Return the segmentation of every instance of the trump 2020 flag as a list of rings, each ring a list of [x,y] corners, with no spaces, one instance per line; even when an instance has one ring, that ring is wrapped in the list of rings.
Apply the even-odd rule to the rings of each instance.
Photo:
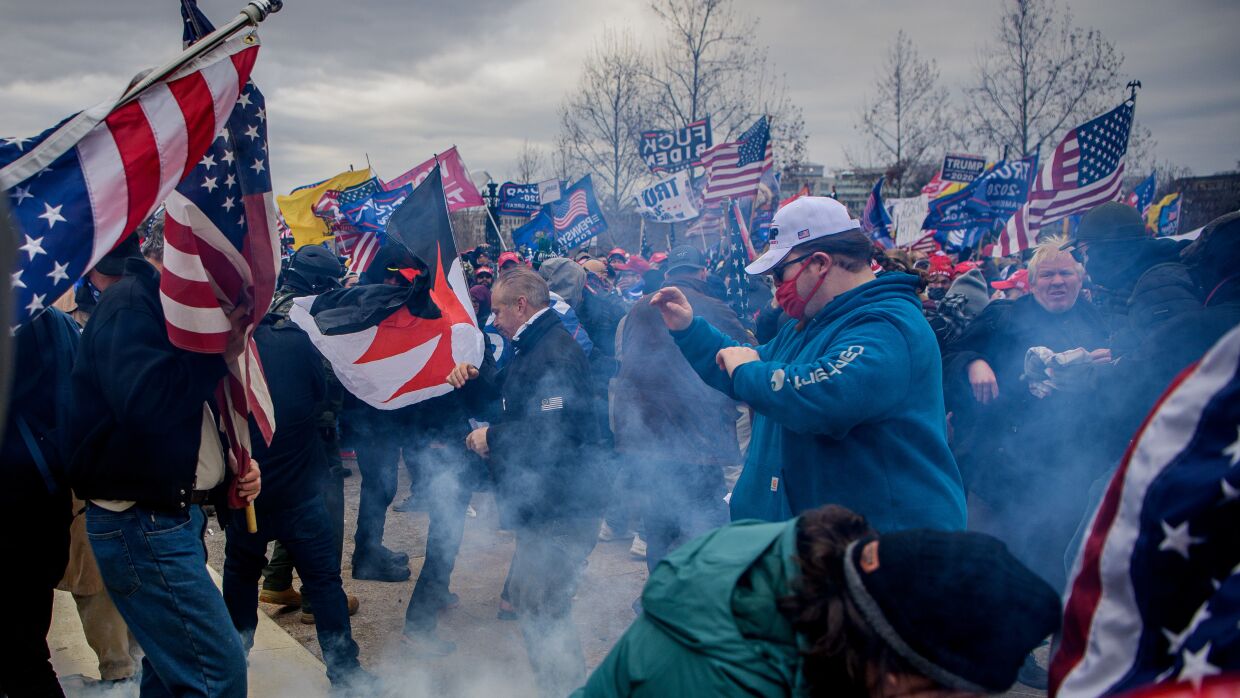
[[[409,283],[403,286],[367,284],[295,300],[289,318],[306,331],[346,389],[369,405],[384,410],[396,409],[451,392],[446,378],[457,363],[481,364],[483,353],[483,336],[475,319],[450,222],[439,168],[435,168],[413,191],[387,221],[389,259],[398,260],[405,254],[409,262],[395,262]]]
[[[179,182],[195,168],[228,117],[248,79],[258,51],[256,38],[234,38],[201,56],[122,105],[119,95],[70,117],[34,138],[0,138],[0,192],[7,196],[11,216],[18,230],[18,264],[11,272],[16,324],[23,324],[49,306],[155,210]]]
[[[214,132],[207,151],[165,201],[165,252],[160,284],[160,297],[170,341],[179,348],[200,353],[223,353],[227,347],[231,326],[228,315],[243,306],[250,334],[270,307],[280,264],[277,215],[269,169],[265,101],[253,82],[246,80],[223,127]],[[249,469],[251,416],[268,443],[275,429],[274,410],[255,344],[249,339],[246,351],[228,364],[229,374],[221,382],[216,395],[226,435],[240,475]],[[192,43],[213,29],[192,0],[182,1],[186,44]],[[232,507],[244,506],[234,484],[229,496]]]

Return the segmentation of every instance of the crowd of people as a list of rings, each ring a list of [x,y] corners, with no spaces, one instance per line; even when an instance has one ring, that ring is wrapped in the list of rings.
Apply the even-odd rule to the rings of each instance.
[[[486,350],[479,365],[459,363],[445,377],[453,391],[404,408],[383,411],[353,398],[289,313],[295,299],[354,285],[408,286],[427,266],[393,242],[357,278],[325,247],[304,246],[288,257],[274,303],[254,334],[278,425],[270,444],[258,439],[237,491],[256,506],[257,532],[222,497],[237,470],[221,433],[216,387],[248,340],[243,316],[233,315],[225,356],[182,352],[167,337],[158,291],[162,246],[158,230],[144,229],[104,257],[71,296],[16,332],[17,359],[3,444],[5,508],[7,560],[22,560],[25,573],[4,578],[8,597],[18,599],[0,664],[0,689],[11,696],[62,695],[46,646],[54,587],[70,589],[105,681],[140,682],[141,695],[245,696],[247,653],[253,644],[259,601],[302,608],[302,619],[315,625],[330,681],[341,694],[377,695],[378,679],[365,669],[349,621],[359,604],[343,585],[345,451],[355,450],[361,490],[351,563],[351,578],[396,583],[411,578],[409,554],[383,545],[389,508],[425,506],[429,514],[425,558],[408,604],[400,643],[411,658],[428,659],[456,651],[436,633],[440,612],[459,603],[450,586],[474,492],[494,491],[501,526],[514,532],[515,549],[496,611],[520,626],[539,695],[957,695],[1005,691],[1016,681],[1045,689],[1046,671],[1031,654],[1054,634],[1082,529],[1142,421],[1172,380],[1240,321],[1240,212],[1221,217],[1192,242],[1151,238],[1135,208],[1110,202],[1086,214],[1072,238],[1048,237],[1019,257],[882,250],[835,199],[802,196],[776,212],[766,249],[748,265],[750,311],[736,312],[724,260],[700,243],[643,256],[627,252],[471,249],[459,257]],[[596,541],[630,538],[650,571],[631,626],[590,676],[572,618],[573,597]],[[221,595],[206,570],[204,507],[213,508],[227,537]],[[396,502],[401,463],[412,479],[408,501]]]

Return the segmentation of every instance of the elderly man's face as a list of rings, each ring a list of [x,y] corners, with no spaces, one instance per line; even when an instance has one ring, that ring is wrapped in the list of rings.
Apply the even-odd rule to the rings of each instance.
[[[1082,286],[1082,279],[1076,263],[1070,254],[1064,252],[1043,261],[1038,265],[1036,277],[1030,279],[1032,292],[1036,300],[1043,308],[1052,313],[1062,313],[1071,309],[1079,296]]]

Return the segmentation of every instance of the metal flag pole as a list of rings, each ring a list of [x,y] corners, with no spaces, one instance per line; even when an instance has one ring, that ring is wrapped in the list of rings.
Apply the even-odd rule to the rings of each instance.
[[[152,71],[127,91],[119,101],[118,106],[131,101],[145,90],[195,59],[217,47],[244,28],[254,26],[282,8],[283,4],[282,0],[251,0],[234,19],[185,49],[181,54],[162,66]]]
[[[510,251],[505,240],[499,223],[494,216],[489,205],[483,207],[484,208],[496,232],[496,236],[499,240],[503,251]]]

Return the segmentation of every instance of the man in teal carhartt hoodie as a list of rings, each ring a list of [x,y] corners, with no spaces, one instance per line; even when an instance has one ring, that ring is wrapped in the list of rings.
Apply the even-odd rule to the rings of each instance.
[[[785,520],[824,504],[839,504],[862,514],[881,533],[910,528],[964,529],[965,499],[959,471],[947,444],[940,355],[936,340],[921,311],[915,276],[891,272],[876,277],[869,266],[872,243],[840,202],[824,197],[803,197],[781,208],[772,220],[769,250],[747,267],[748,274],[771,274],[778,286],[776,299],[791,318],[771,342],[756,348],[740,346],[698,317],[676,288],[662,289],[652,298],[686,358],[708,384],[754,408],[753,434],[745,467],[731,498],[731,519]]]

